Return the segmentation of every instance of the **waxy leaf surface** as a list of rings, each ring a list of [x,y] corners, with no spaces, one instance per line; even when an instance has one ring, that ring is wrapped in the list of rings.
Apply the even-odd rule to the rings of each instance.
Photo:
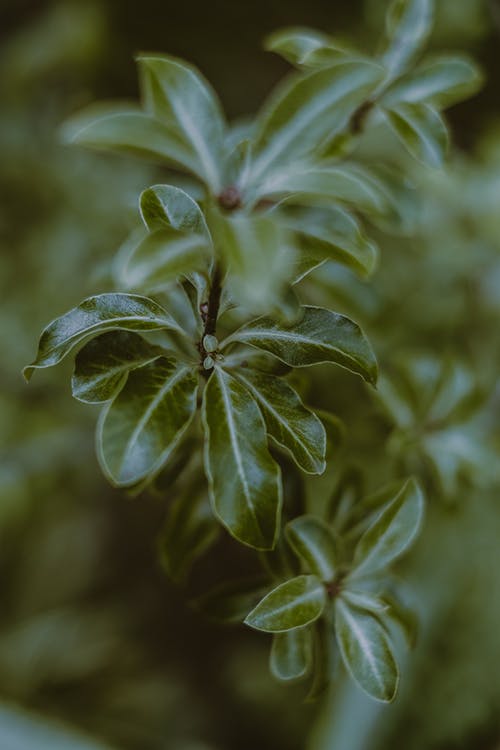
[[[289,450],[296,463],[307,473],[321,474],[325,470],[326,435],[325,430],[320,420],[304,406],[298,394],[281,378],[249,369],[238,371],[238,377],[256,400],[264,417],[268,434],[272,436],[277,443]]]
[[[140,207],[141,215],[145,224],[151,231],[158,228],[171,228],[184,232],[205,235],[208,240],[210,237],[204,216],[198,204],[184,191],[177,187],[169,185],[154,185],[141,193],[140,200]]]
[[[347,317],[325,309],[304,305],[302,318],[293,326],[285,327],[267,317],[261,317],[240,328],[223,343],[224,347],[233,342],[240,342],[268,352],[292,367],[301,367],[323,363],[336,363],[360,375],[370,383],[375,383],[377,378],[377,363],[370,345],[359,327]]]
[[[102,403],[113,397],[127,375],[131,370],[148,363],[164,354],[163,350],[151,344],[137,334],[125,331],[114,331],[103,334],[88,342],[78,353],[75,359],[75,368],[72,378],[72,393],[75,398],[86,403]]]
[[[300,575],[281,584],[264,597],[245,619],[245,623],[254,629],[274,633],[286,631],[302,627],[314,621],[320,617],[326,604],[326,590],[318,578],[312,575]]]
[[[333,580],[337,569],[336,554],[336,544],[332,532],[325,522],[311,515],[303,515],[288,523],[286,527],[286,537],[291,547],[307,566],[309,572],[317,576],[320,580],[329,582]]]
[[[217,367],[213,372],[205,389],[203,401],[203,420],[206,440],[205,451],[205,463],[213,507],[220,520],[232,535],[245,544],[260,549],[270,549],[274,546],[278,532],[282,500],[279,468],[269,454],[265,424],[259,409],[249,391],[233,377]]]
[[[354,679],[363,690],[374,699],[384,702],[391,702],[395,697],[399,680],[398,668],[385,630],[376,617],[353,606],[339,597],[335,603],[335,630],[337,640],[343,660],[348,670]]]
[[[98,425],[97,440],[98,454],[103,469],[110,481],[119,486],[133,485],[148,476],[154,475],[165,463],[187,428],[195,412],[198,380],[192,369],[164,357],[152,363],[131,372],[125,385],[113,401],[104,410]]]
[[[51,322],[41,335],[37,356],[33,363],[24,369],[24,376],[28,381],[35,369],[48,367],[58,363],[79,343],[86,338],[113,329],[120,329],[132,331],[151,331],[165,329],[171,329],[181,332],[176,322],[160,305],[148,298],[130,294],[111,293],[90,297],[64,315]]]
[[[437,111],[427,104],[415,104],[403,103],[385,111],[386,117],[391,128],[413,157],[431,167],[438,168],[442,166],[449,144],[449,136],[447,127],[442,117]]]
[[[274,634],[270,657],[270,671],[279,681],[288,682],[299,680],[308,674],[311,668],[313,656],[313,634],[310,628],[306,627]]]

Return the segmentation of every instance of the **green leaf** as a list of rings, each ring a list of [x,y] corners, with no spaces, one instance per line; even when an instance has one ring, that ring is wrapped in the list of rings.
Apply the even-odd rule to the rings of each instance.
[[[24,368],[24,376],[28,381],[35,369],[44,368],[57,364],[79,343],[86,338],[114,329],[133,331],[150,331],[168,329],[183,333],[174,320],[160,305],[148,298],[130,294],[110,293],[87,298],[77,307],[51,322],[42,333],[36,358],[31,364]]]
[[[211,87],[195,67],[173,57],[142,55],[137,58],[141,74],[142,89],[146,108],[158,121],[167,123],[182,139],[196,166],[196,171],[215,192],[221,191],[221,167],[226,126],[219,102]]]
[[[239,378],[258,403],[265,421],[268,434],[280,445],[289,450],[297,465],[306,472],[320,475],[325,470],[326,433],[321,421],[309,410],[304,406],[299,396],[282,378],[248,369],[238,371]]]
[[[400,104],[390,109],[386,109],[384,113],[391,128],[412,156],[430,167],[438,168],[442,166],[446,154],[449,146],[449,136],[447,126],[439,113],[428,104]]]
[[[326,605],[326,591],[320,580],[314,576],[301,575],[281,584],[266,595],[248,615],[244,623],[255,629],[267,632],[275,633],[287,631],[307,625],[320,617]]]
[[[325,34],[309,28],[291,27],[293,28],[284,28],[277,31],[268,36],[264,41],[264,47],[267,51],[274,52],[279,55],[292,64],[298,66],[305,64],[310,53],[322,48],[328,45],[330,41],[329,37]]]
[[[381,59],[384,64],[388,69],[391,78],[394,78],[404,71],[408,64],[420,51],[425,44],[432,28],[433,20],[434,0],[393,0],[387,16],[387,35],[388,45]]]
[[[73,396],[80,401],[87,403],[101,403],[110,400],[122,384],[131,370],[153,361],[164,354],[164,350],[159,347],[152,345],[140,336],[134,333],[123,331],[115,331],[103,334],[88,342],[78,353],[75,360],[75,368],[71,383]]]
[[[210,620],[222,624],[233,624],[242,623],[249,611],[265,594],[269,589],[269,577],[262,575],[223,582],[196,599],[192,602],[194,607]]]
[[[305,627],[274,634],[270,656],[270,671],[277,680],[284,682],[291,682],[300,680],[307,676],[311,669],[313,656],[313,634],[310,628]]]
[[[370,275],[375,269],[378,258],[378,247],[365,237],[358,222],[351,214],[337,206],[331,206],[327,209],[317,208],[298,208],[292,213],[287,213],[283,220],[286,226],[301,234],[301,246],[310,258],[321,260],[329,259],[342,263],[363,277]]]
[[[345,127],[351,116],[382,80],[384,71],[376,64],[365,61],[349,61],[304,75],[292,75],[274,93],[261,114],[256,136],[252,177],[253,184],[261,182],[263,177],[280,169],[282,165],[316,151],[324,143]]]
[[[194,562],[217,540],[220,529],[212,513],[205,491],[201,492],[189,486],[186,490],[177,495],[169,507],[167,518],[160,538],[160,551],[163,564],[168,574],[175,582],[180,583],[185,580]]]
[[[448,107],[474,94],[481,86],[483,82],[482,73],[474,62],[465,56],[443,56],[424,62],[402,78],[390,88],[380,101],[383,106],[391,106],[400,102],[413,103],[425,102],[439,109]]]
[[[356,546],[354,563],[355,567],[354,573],[356,576],[367,573],[371,574],[385,568],[404,553],[415,539],[420,529],[423,517],[424,503],[422,492],[414,479],[410,479],[386,508],[381,512],[376,520],[365,532]]]
[[[266,217],[240,215],[236,216],[226,215],[215,215],[213,227],[216,244],[224,255],[229,269],[229,282],[232,298],[256,312],[267,309],[282,296],[286,283],[291,277],[291,269],[295,256],[295,249],[289,232],[274,221]]]
[[[183,142],[181,136],[165,124],[140,111],[116,112],[116,105],[112,108],[107,108],[107,113],[101,106],[97,109],[93,107],[74,116],[64,125],[63,136],[66,141],[92,148],[122,152],[155,161],[159,160],[170,167],[184,169],[197,175],[197,164]]]
[[[277,538],[282,501],[282,494],[279,468],[269,454],[264,421],[257,405],[248,391],[232,376],[216,367],[206,386],[203,399],[203,422],[206,436],[205,453],[205,464],[214,511],[228,531],[238,540],[257,549],[272,549]]]
[[[103,470],[112,483],[118,486],[132,485],[149,475],[154,475],[163,466],[189,425],[195,411],[198,380],[192,369],[166,358],[162,358],[131,372],[124,387],[110,404],[104,409],[98,425],[97,436],[98,455]]]
[[[339,597],[335,603],[335,627],[337,640],[343,660],[348,670],[354,679],[363,690],[374,699],[384,702],[390,702],[395,698],[399,680],[398,668],[385,630],[376,617],[371,614],[358,609]]]
[[[180,275],[186,275],[197,270],[201,271],[207,268],[210,256],[208,243],[206,239],[198,234],[190,234],[165,228],[154,231],[144,237],[135,245],[131,246],[128,256],[124,258],[119,271],[120,283],[128,289],[139,289],[149,292],[164,291],[164,287]]]
[[[309,571],[323,581],[330,582],[334,579],[337,568],[335,539],[329,527],[320,519],[310,515],[303,515],[288,523],[285,530],[287,540],[295,552],[305,563]]]
[[[385,191],[379,180],[366,169],[356,164],[344,164],[340,166],[321,166],[308,162],[293,164],[263,180],[257,189],[260,199],[272,197],[288,198],[288,203],[308,204],[312,200],[316,203],[321,202],[329,207],[333,201],[345,203],[369,214],[378,215],[385,215],[390,209]]]
[[[140,199],[140,207],[141,215],[146,226],[151,231],[160,228],[174,229],[184,232],[202,235],[210,242],[210,235],[204,215],[197,203],[184,191],[177,187],[169,185],[155,185],[141,192]]]
[[[303,318],[294,326],[284,327],[266,317],[261,317],[241,327],[223,342],[222,349],[231,343],[239,342],[268,352],[292,367],[301,367],[323,363],[335,363],[360,375],[368,382],[374,384],[377,378],[377,363],[371,347],[358,326],[347,317],[322,308],[307,306],[303,306]]]

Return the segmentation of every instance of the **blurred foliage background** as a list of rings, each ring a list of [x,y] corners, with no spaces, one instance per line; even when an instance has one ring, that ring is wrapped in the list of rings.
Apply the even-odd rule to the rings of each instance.
[[[380,232],[381,266],[374,280],[364,285],[336,267],[319,270],[323,301],[354,316],[371,336],[386,376],[377,399],[370,399],[341,372],[318,371],[310,388],[312,402],[319,392],[347,424],[346,446],[324,481],[333,486],[353,457],[374,487],[386,478],[388,465],[427,471],[429,503],[425,532],[403,567],[421,623],[417,648],[407,659],[401,695],[392,707],[371,705],[352,684],[339,685],[320,705],[304,705],[302,690],[275,686],[267,670],[268,639],[240,628],[226,630],[205,622],[185,603],[190,595],[173,587],[161,569],[156,542],[169,498],[128,498],[106,486],[93,455],[94,412],[71,400],[66,371],[42,373],[28,389],[18,373],[33,354],[38,330],[89,293],[109,290],[111,258],[137,220],[137,194],[162,176],[160,171],[129,159],[90,154],[61,144],[58,131],[64,118],[94,99],[137,97],[134,53],[143,50],[165,51],[194,61],[215,85],[232,119],[253,112],[287,67],[260,49],[263,35],[283,25],[310,25],[371,47],[387,3],[376,0],[268,0],[179,3],[168,0],[101,0],[95,3],[46,0],[3,0],[0,9],[0,281],[1,285],[0,494],[0,746],[3,750],[86,749],[145,750],[293,750],[306,747],[315,750],[498,750],[500,744],[499,624],[500,620],[499,372],[500,284],[500,123],[498,49],[500,41],[500,3],[483,0],[438,0],[434,48],[469,50],[484,67],[488,79],[482,93],[449,113],[457,150],[443,174],[416,167],[380,133],[362,146],[373,159],[388,158],[417,188],[409,196],[411,218],[407,231],[396,237]],[[245,572],[252,565],[238,547],[224,538],[211,558],[199,563],[198,589],[228,567]],[[433,405],[429,392],[441,382],[453,382],[450,400]],[[400,393],[416,402],[405,417]],[[430,424],[425,415],[437,411],[445,421]]]

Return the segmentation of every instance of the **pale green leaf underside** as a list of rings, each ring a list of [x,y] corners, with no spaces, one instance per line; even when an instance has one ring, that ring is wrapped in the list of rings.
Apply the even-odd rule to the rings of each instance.
[[[197,172],[215,192],[221,189],[221,167],[225,134],[225,122],[218,99],[210,86],[201,75],[197,69],[181,60],[163,55],[142,55],[137,58],[141,74],[142,90],[146,107],[159,121],[167,123],[183,141],[185,149],[189,151]]]
[[[409,479],[389,505],[383,510],[375,521],[362,536],[357,545],[355,552],[355,575],[374,573],[386,567],[404,553],[415,539],[420,529],[422,521],[424,508],[424,500],[420,488],[414,479]]]
[[[337,640],[344,663],[354,679],[363,690],[374,699],[384,702],[391,702],[396,695],[399,679],[399,674],[397,665],[390,647],[386,632],[376,617],[369,613],[361,611],[341,598],[337,598],[335,605],[335,628]]]
[[[164,329],[179,330],[179,326],[163,308],[151,299],[135,295],[118,293],[111,293],[89,297],[77,307],[50,323],[41,335],[37,356],[33,363],[24,368],[24,376],[28,381],[35,369],[48,367],[58,363],[79,343],[86,338],[114,329],[121,329],[131,331],[151,331]]]
[[[223,343],[223,348],[236,341],[268,352],[292,367],[300,367],[324,363],[335,363],[360,375],[369,383],[375,383],[377,378],[377,363],[370,345],[359,327],[347,317],[323,308],[304,306],[302,319],[293,326],[285,327],[266,317],[259,318],[240,328]]]
[[[214,511],[223,524],[234,537],[245,544],[260,549],[272,549],[277,537],[282,502],[280,474],[279,468],[269,454],[265,424],[258,407],[248,390],[233,377],[217,367],[213,372],[205,389],[203,401],[203,421],[205,432],[205,463]]]
[[[198,234],[189,234],[165,227],[149,233],[133,247],[120,268],[120,281],[127,289],[136,289],[152,292],[162,290],[165,285],[182,275],[187,275],[196,271],[202,271],[207,268],[210,255],[207,239]]]
[[[264,42],[265,49],[280,55],[289,62],[295,65],[299,66],[305,63],[309,54],[329,44],[329,37],[325,34],[312,29],[299,27],[297,28],[284,28],[277,31],[268,36]]]
[[[75,359],[75,367],[71,383],[73,396],[79,400],[88,403],[102,403],[113,397],[127,375],[131,370],[148,363],[164,354],[163,350],[151,344],[137,334],[125,331],[114,331],[103,334],[88,342],[78,353]]]
[[[408,64],[423,47],[430,33],[433,22],[433,10],[434,0],[393,0],[387,18],[387,34],[388,42],[387,47],[382,57],[382,61],[389,71],[392,79],[405,70]]]
[[[104,472],[115,485],[123,486],[133,485],[146,477],[157,473],[166,461],[189,425],[196,409],[197,377],[192,370],[166,358],[162,358],[131,372],[125,385],[116,397],[104,410],[99,421],[97,432],[97,443],[98,455]]]
[[[264,597],[261,601],[247,616],[245,623],[254,629],[274,633],[282,632],[302,627],[314,621],[320,617],[326,604],[326,591],[320,580],[312,575],[301,575],[281,584]]]
[[[428,104],[410,104],[403,103],[386,110],[385,115],[391,128],[412,156],[427,165],[436,168],[441,168],[449,146],[449,136],[447,127],[441,115]]]
[[[349,61],[304,75],[293,75],[273,93],[261,116],[256,139],[252,180],[258,183],[264,174],[272,172],[287,160],[300,158],[318,149],[324,141],[331,138],[344,127],[355,110],[383,78],[383,69],[374,63],[363,61]]]
[[[474,62],[463,56],[445,56],[426,61],[404,76],[393,85],[382,98],[382,104],[389,106],[400,102],[415,103],[424,102],[439,108],[447,107],[474,94],[480,87],[483,81],[483,77],[480,70]]]
[[[313,634],[310,628],[306,627],[274,634],[270,655],[270,671],[277,680],[284,682],[291,682],[299,680],[307,676],[311,669],[313,657]]]
[[[170,185],[155,185],[141,192],[140,201],[140,207],[141,215],[146,226],[150,230],[167,227],[183,232],[201,235],[210,241],[210,236],[204,215],[197,203],[183,189]]]
[[[336,571],[336,546],[334,537],[330,529],[322,520],[310,515],[303,515],[288,523],[286,527],[286,537],[291,547],[308,568],[309,572],[315,575],[322,581],[331,582],[334,578]]]
[[[305,472],[316,474],[320,474],[325,470],[326,434],[321,421],[309,410],[305,407],[297,393],[281,378],[249,369],[238,371],[238,377],[258,403],[265,421],[268,434],[280,445],[288,449],[296,462]]]

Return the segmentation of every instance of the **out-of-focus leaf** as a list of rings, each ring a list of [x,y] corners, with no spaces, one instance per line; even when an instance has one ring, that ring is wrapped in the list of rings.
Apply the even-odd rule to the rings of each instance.
[[[130,371],[156,359],[166,353],[160,347],[154,346],[137,334],[124,331],[116,331],[103,334],[88,342],[78,353],[75,360],[75,368],[72,378],[72,392],[74,397],[86,403],[99,403],[104,402],[112,398]]]
[[[275,196],[288,198],[288,203],[307,204],[313,201],[330,207],[333,200],[344,203],[370,215],[386,215],[390,209],[385,191],[379,180],[365,168],[354,164],[345,164],[333,166],[304,162],[285,167],[261,182],[258,188],[258,193],[261,198]]]
[[[441,115],[429,105],[418,103],[402,103],[385,110],[385,115],[391,128],[412,156],[427,165],[436,168],[441,167],[447,152],[449,144],[449,136],[447,127]]]
[[[203,421],[206,439],[205,464],[214,511],[231,534],[245,544],[260,549],[270,549],[274,546],[278,532],[282,500],[279,468],[269,454],[264,421],[257,405],[249,392],[232,376],[216,366],[205,389],[203,400]]]
[[[224,341],[223,347],[235,342],[243,343],[268,352],[292,367],[301,367],[323,363],[335,363],[360,375],[369,383],[375,383],[377,378],[377,363],[371,347],[358,326],[347,317],[322,308],[308,306],[304,306],[302,319],[295,325],[286,328],[266,317],[259,318],[243,326]]]
[[[388,69],[390,77],[394,78],[404,71],[408,64],[420,51],[425,44],[432,28],[433,20],[434,0],[393,0],[387,16],[387,47],[381,59],[384,64]]]
[[[159,305],[151,299],[135,295],[118,293],[110,293],[90,297],[64,315],[51,322],[41,335],[37,356],[33,363],[24,368],[24,377],[29,380],[34,370],[51,366],[58,363],[79,343],[85,338],[114,329],[133,331],[151,331],[165,329],[183,332],[171,316]]]
[[[392,86],[380,100],[382,105],[390,107],[401,102],[412,103],[418,103],[423,102],[439,109],[448,107],[474,94],[481,86],[483,82],[483,76],[477,65],[467,57],[454,55],[435,58],[422,63]]]
[[[307,473],[321,474],[325,468],[326,434],[322,423],[311,411],[304,406],[298,394],[281,378],[254,370],[246,369],[238,372],[238,377],[252,394],[259,405],[266,424],[267,431],[278,443],[289,450],[296,463]]]
[[[235,216],[218,216],[214,221],[214,235],[216,244],[224,255],[229,268],[229,282],[233,298],[241,304],[246,305],[255,312],[266,310],[282,296],[286,282],[290,280],[295,254],[295,249],[289,233],[277,223],[266,217],[241,215]]]
[[[187,275],[196,271],[202,271],[207,268],[210,256],[208,241],[202,236],[165,228],[154,231],[142,238],[132,249],[120,268],[120,282],[129,289],[138,289],[150,292],[164,290],[166,284],[174,280],[180,275]]]
[[[398,668],[385,630],[376,617],[369,613],[358,609],[340,597],[335,601],[335,628],[337,640],[344,663],[354,679],[363,690],[374,699],[384,702],[391,702],[395,697],[399,680]]]
[[[194,562],[217,540],[220,528],[213,515],[205,492],[201,492],[195,488],[188,486],[187,490],[180,492],[170,505],[160,540],[160,552],[162,561],[169,576],[176,582],[180,583],[185,580]]]
[[[139,55],[138,62],[141,74],[142,89],[146,108],[158,121],[165,123],[181,137],[196,166],[196,171],[216,193],[223,187],[221,183],[221,171],[225,131],[225,124],[220,105],[216,95],[197,69],[183,61],[167,56]]]
[[[115,106],[105,115],[101,109],[92,108],[74,116],[65,124],[63,135],[67,141],[92,148],[122,152],[156,161],[160,161],[171,167],[183,169],[197,175],[197,165],[184,143],[181,136],[169,126],[140,111],[117,112]]]
[[[193,606],[209,619],[222,624],[235,624],[243,622],[248,613],[265,594],[269,589],[269,578],[265,575],[227,581],[218,585],[193,601]]]
[[[420,529],[423,517],[424,503],[423,495],[420,488],[414,479],[410,479],[390,504],[384,509],[376,520],[363,535],[357,545],[355,552],[355,575],[373,573],[385,568],[405,552],[415,539]]]
[[[198,381],[193,370],[166,358],[162,358],[131,372],[123,389],[104,410],[98,423],[97,442],[98,454],[102,468],[110,481],[119,486],[132,485],[149,475],[153,475],[163,466],[188,426],[195,412]]]
[[[337,206],[332,206],[327,209],[298,207],[294,212],[286,214],[284,218],[286,225],[300,234],[301,238],[301,246],[311,259],[315,258],[320,260],[329,259],[342,263],[363,277],[371,274],[375,269],[378,258],[378,247],[365,237],[358,222],[352,214]]]
[[[307,625],[320,617],[326,604],[326,591],[320,580],[314,576],[301,575],[281,584],[264,597],[245,619],[245,624],[255,629],[267,632],[276,633],[287,631]]]
[[[333,580],[337,571],[336,549],[335,540],[329,527],[321,519],[308,515],[303,515],[288,523],[286,527],[286,536],[289,543],[296,553],[305,563],[309,571],[323,581],[329,582]]]
[[[184,191],[177,187],[169,185],[154,185],[141,193],[140,200],[140,207],[141,215],[146,226],[151,231],[158,228],[172,228],[183,232],[201,235],[210,241],[210,236],[204,215],[196,202]]]
[[[351,52],[342,45],[338,45],[331,37],[314,29],[303,27],[282,28],[267,37],[263,43],[266,50],[276,53],[295,66],[318,67],[326,67],[327,63],[332,65],[336,56],[340,60]],[[315,59],[315,53],[319,53],[328,51],[328,63],[324,59],[320,62]]]
[[[274,634],[270,656],[270,671],[279,681],[286,682],[297,681],[307,676],[311,669],[313,653],[313,634],[310,628],[305,627]]]
[[[259,183],[263,176],[274,172],[291,159],[295,160],[315,151],[325,140],[330,139],[345,126],[356,109],[383,79],[383,70],[376,64],[365,61],[346,62],[304,75],[291,75],[273,94],[261,113],[256,138],[252,181]]]

